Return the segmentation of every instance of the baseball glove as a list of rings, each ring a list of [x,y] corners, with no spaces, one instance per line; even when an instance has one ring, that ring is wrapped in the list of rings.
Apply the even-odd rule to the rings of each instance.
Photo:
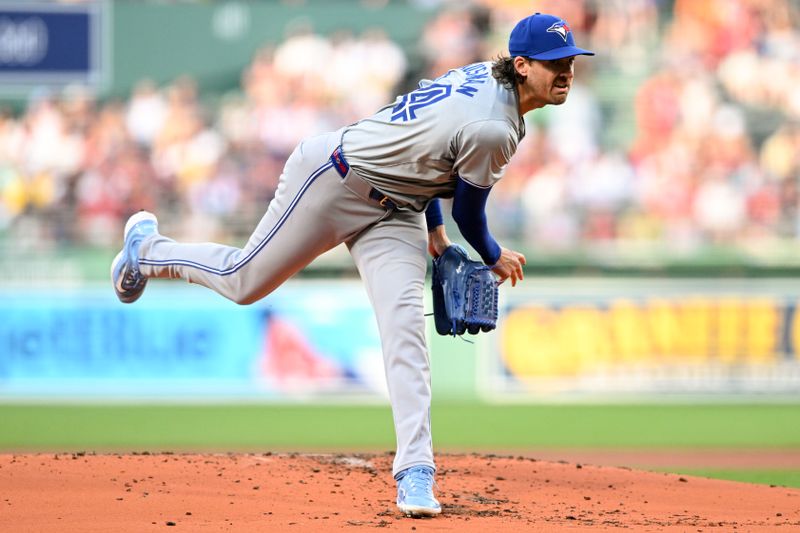
[[[441,335],[462,335],[466,332],[476,334],[482,331],[487,332],[495,329],[498,315],[498,285],[495,277],[489,267],[480,262],[472,261],[464,248],[456,244],[452,244],[441,255],[433,260],[433,278],[432,282],[434,318],[437,333]]]

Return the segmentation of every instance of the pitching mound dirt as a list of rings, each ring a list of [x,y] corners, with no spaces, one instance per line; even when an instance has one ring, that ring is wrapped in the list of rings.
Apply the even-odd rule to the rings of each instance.
[[[0,532],[113,532],[184,531],[289,532],[364,531],[376,528],[403,531],[499,532],[504,531],[573,531],[589,527],[594,531],[618,531],[624,528],[636,531],[793,531],[800,527],[800,490],[598,466],[539,461],[530,458],[477,455],[439,455],[438,492],[444,514],[432,519],[413,519],[402,516],[394,507],[395,485],[390,473],[391,455],[209,454],[98,454],[0,454]]]

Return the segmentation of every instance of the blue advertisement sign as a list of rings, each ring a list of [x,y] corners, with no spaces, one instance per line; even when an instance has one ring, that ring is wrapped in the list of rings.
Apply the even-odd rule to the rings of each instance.
[[[80,4],[30,3],[0,3],[0,82],[6,90],[13,87],[41,85],[62,85],[77,83],[95,86],[102,82],[105,53],[105,47],[103,15],[106,4],[102,2],[92,2]]]
[[[205,398],[217,396],[280,397],[326,393],[383,394],[385,386],[377,327],[363,288],[356,284],[312,289],[305,285],[283,287],[263,301],[251,306],[239,306],[198,287],[165,288],[156,283],[136,305],[121,305],[107,289],[81,289],[74,291],[0,290],[0,397],[61,395],[87,397],[127,396],[136,398],[190,395]]]

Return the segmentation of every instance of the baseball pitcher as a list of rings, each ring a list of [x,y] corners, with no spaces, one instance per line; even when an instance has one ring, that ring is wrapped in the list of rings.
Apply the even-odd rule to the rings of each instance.
[[[433,491],[435,467],[430,424],[431,389],[423,301],[428,252],[438,258],[449,246],[438,198],[452,198],[452,216],[461,234],[501,282],[509,278],[513,286],[523,278],[524,255],[497,244],[489,230],[485,213],[487,198],[525,134],[524,113],[548,105],[565,103],[572,84],[574,56],[594,54],[576,46],[568,23],[558,17],[537,13],[520,21],[510,33],[508,57],[454,69],[433,80],[421,80],[419,88],[398,98],[369,117],[337,131],[303,140],[287,160],[274,198],[243,249],[214,243],[182,244],[158,233],[156,216],[144,211],[132,215],[124,229],[124,246],[111,265],[111,278],[120,301],[130,304],[140,297],[149,278],[181,279],[205,286],[240,305],[261,300],[320,254],[345,242],[364,282],[377,318],[397,441],[393,472],[398,485],[397,505],[402,512],[414,516],[434,516],[442,511]]]

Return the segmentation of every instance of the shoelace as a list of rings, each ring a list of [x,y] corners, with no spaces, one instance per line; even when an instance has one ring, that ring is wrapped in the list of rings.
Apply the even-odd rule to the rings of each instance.
[[[425,494],[433,493],[432,491],[435,481],[432,473],[427,470],[422,469],[417,471],[409,473],[409,493],[416,495],[420,493]]]

